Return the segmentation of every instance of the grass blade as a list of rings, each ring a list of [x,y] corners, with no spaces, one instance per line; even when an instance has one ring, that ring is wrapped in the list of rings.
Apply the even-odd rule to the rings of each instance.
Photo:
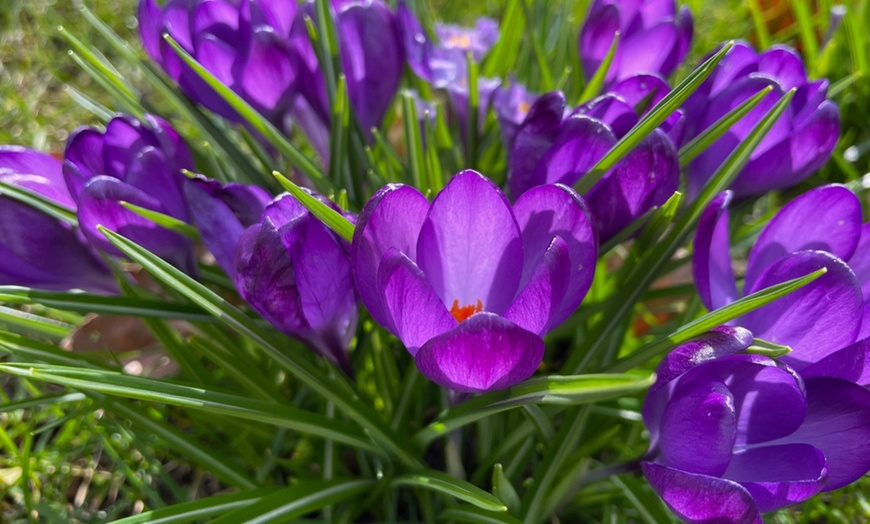
[[[341,237],[350,242],[352,241],[354,232],[354,225],[342,215],[279,173],[273,171],[273,175],[284,188],[317,218]]]
[[[443,472],[432,470],[428,470],[421,472],[404,475],[394,478],[391,483],[393,488],[402,486],[420,488],[430,490],[451,496],[488,511],[503,512],[507,511],[507,507],[496,497],[472,484],[455,478]]]

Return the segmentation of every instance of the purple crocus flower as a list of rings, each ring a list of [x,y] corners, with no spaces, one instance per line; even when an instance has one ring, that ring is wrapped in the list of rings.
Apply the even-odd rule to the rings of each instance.
[[[466,128],[469,99],[468,56],[470,52],[473,59],[479,63],[499,38],[498,22],[485,18],[479,18],[474,28],[466,28],[450,25],[436,24],[435,31],[438,42],[434,42],[423,29],[419,21],[402,0],[398,7],[398,19],[403,43],[409,66],[414,73],[437,89],[446,89],[452,106],[463,132]],[[478,120],[482,126],[496,90],[500,84],[500,80],[480,77],[478,81],[479,107],[480,112]]]
[[[98,224],[121,234],[191,274],[196,270],[191,240],[159,226],[122,206],[123,201],[188,222],[188,210],[182,193],[183,169],[193,169],[193,162],[186,146],[175,130],[165,120],[148,115],[144,123],[125,115],[114,117],[103,132],[91,127],[82,127],[72,133],[67,143],[64,157],[63,174],[72,199],[77,204],[79,224],[86,238],[99,249],[118,256],[123,256],[97,229]]]
[[[258,0],[171,0],[161,9],[155,0],[140,0],[138,14],[141,38],[146,51],[181,88],[188,97],[226,118],[236,121],[242,120],[233,109],[191,69],[184,63],[160,36],[167,32],[189,53],[222,82],[231,88],[277,126],[286,130],[289,126],[288,117],[297,85],[297,58],[288,40],[291,26],[297,11],[296,1]]]
[[[614,90],[579,107],[572,112],[566,108],[564,95],[559,91],[542,95],[532,107],[516,135],[508,160],[509,169],[508,186],[512,196],[517,197],[537,185],[551,183],[576,184],[639,119],[634,107],[643,99],[653,103],[668,93],[667,84],[656,76],[631,77],[615,86]],[[653,206],[663,204],[676,190],[679,183],[679,165],[676,148],[671,137],[680,134],[682,117],[676,112],[601,179],[586,196],[599,228],[601,242],[608,240]]]
[[[528,91],[523,85],[513,80],[509,86],[501,86],[495,90],[492,100],[492,105],[498,119],[504,145],[506,151],[510,151],[516,134],[539,95]]]
[[[819,492],[837,489],[857,480],[870,469],[870,391],[844,379],[825,377],[803,377],[787,366],[769,358],[745,353],[753,334],[740,327],[723,327],[676,348],[656,369],[657,380],[649,390],[642,413],[651,438],[650,452],[641,464],[648,482],[675,513],[688,523],[763,523],[760,515],[804,500]]]
[[[675,0],[594,0],[580,33],[579,50],[583,71],[587,78],[592,78],[607,55],[618,30],[620,37],[611,66],[605,78],[608,84],[639,74],[653,74],[667,77],[680,65],[689,50],[693,32],[693,21],[688,8],[684,6],[677,12]]]
[[[7,196],[0,196],[0,265],[0,284],[28,286],[52,290],[79,289],[101,292],[117,292],[112,273],[76,229]],[[59,205],[75,210],[76,204],[66,187],[60,161],[47,154],[16,146],[0,146],[0,181],[29,190]]]
[[[351,340],[355,333],[358,315],[356,298],[348,253],[349,246],[309,212],[291,196],[286,194],[278,197],[266,207],[259,222],[245,230],[240,236],[235,256],[234,282],[242,297],[247,300],[256,311],[282,332],[306,343],[348,372],[352,372],[347,352]]]
[[[689,165],[688,189],[690,196],[695,196],[724,160],[788,89],[796,88],[795,95],[784,113],[754,151],[749,161],[731,187],[737,197],[759,195],[771,190],[793,186],[819,169],[829,158],[839,138],[839,115],[837,107],[826,98],[829,82],[825,79],[809,82],[801,59],[795,51],[785,46],[774,46],[759,55],[746,43],[737,43],[722,60],[711,75],[684,105],[688,123],[687,138],[695,137],[735,107],[768,86],[774,89],[765,99]]]
[[[203,242],[214,256],[217,263],[231,279],[235,277],[236,266],[235,255],[238,242],[244,231],[260,221],[262,215],[271,198],[267,192],[256,186],[234,183],[224,185],[217,181],[198,175],[185,183],[184,188],[185,197],[192,217],[200,232]]]
[[[800,289],[744,316],[735,322],[753,331],[758,338],[792,347],[792,352],[780,360],[803,374],[812,366],[844,348],[856,351],[855,341],[868,335],[863,332],[865,303],[870,297],[861,290],[870,284],[867,271],[870,243],[862,234],[860,202],[846,187],[838,185],[829,185],[809,191],[782,208],[764,228],[750,251],[745,274],[743,294],[749,294],[788,280],[800,277],[822,268],[827,270],[826,274]],[[717,196],[703,213],[697,229],[693,259],[693,275],[702,301],[711,310],[727,305],[740,297],[730,263],[727,207],[733,195],[727,192]],[[860,282],[855,270],[862,276]]]
[[[351,250],[352,267],[361,298],[374,319],[398,337],[414,357],[419,370],[432,381],[458,392],[480,392],[508,387],[530,376],[542,361],[544,345],[541,337],[568,317],[576,309],[591,284],[597,253],[596,231],[584,201],[569,187],[545,184],[526,192],[512,207],[500,189],[486,177],[471,170],[455,175],[431,204],[415,187],[391,184],[380,190],[365,206],[357,224]]]
[[[332,0],[330,4],[339,45],[342,71],[346,75],[348,95],[355,115],[364,132],[368,135],[370,128],[379,126],[396,93],[401,77],[404,59],[396,14],[381,0]],[[314,50],[308,38],[305,17],[316,19],[314,1],[302,5],[291,30],[291,42],[300,59],[300,92],[304,97],[294,109],[294,116],[324,158],[328,148],[328,132],[331,122],[331,109],[328,103],[325,80]]]

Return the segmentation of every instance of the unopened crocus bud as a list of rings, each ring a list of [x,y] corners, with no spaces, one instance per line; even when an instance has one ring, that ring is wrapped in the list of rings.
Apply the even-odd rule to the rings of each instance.
[[[256,311],[283,333],[304,342],[348,372],[352,372],[347,352],[355,332],[358,318],[357,303],[346,242],[338,237],[290,195],[281,195],[266,207],[259,222],[246,230],[240,237],[236,251],[235,284],[240,293]]]
[[[121,256],[96,227],[100,225],[118,233],[141,245],[181,269],[191,274],[196,270],[191,241],[183,236],[160,226],[123,206],[123,202],[167,215],[186,222],[189,217],[182,190],[184,179],[181,169],[193,169],[193,162],[187,147],[174,129],[166,122],[154,116],[146,116],[144,123],[129,116],[122,115],[112,119],[103,131],[90,127],[80,128],[72,133],[67,143],[63,167],[63,174],[72,199],[77,204],[80,227],[90,242],[105,252]]]

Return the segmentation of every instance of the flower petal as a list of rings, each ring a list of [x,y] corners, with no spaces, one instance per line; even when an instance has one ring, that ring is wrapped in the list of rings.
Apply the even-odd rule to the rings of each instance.
[[[550,320],[558,310],[564,298],[569,279],[571,263],[568,245],[561,237],[556,236],[533,272],[530,279],[522,288],[516,299],[503,316],[521,327],[542,336],[556,324]]]
[[[823,452],[809,444],[784,444],[763,446],[745,450],[735,453],[723,477],[738,482],[750,492],[760,512],[773,511],[807,499],[820,492],[825,485],[828,475],[827,463]]]
[[[681,519],[690,524],[710,524],[715,522],[741,524],[764,524],[751,495],[744,487],[735,482],[705,475],[690,473],[650,462],[642,462],[641,466],[649,483],[665,502]]]
[[[417,246],[417,262],[435,291],[449,308],[457,299],[460,307],[482,302],[484,310],[500,314],[514,301],[522,273],[523,248],[519,230],[510,205],[503,193],[491,180],[471,170],[458,173],[436,197],[422,226]]]
[[[214,256],[219,266],[233,279],[235,270],[235,252],[237,243],[244,230],[258,222],[270,198],[264,190],[256,186],[232,183],[225,186],[216,180],[208,179],[200,174],[184,183],[185,198],[193,218],[200,232],[205,245]]]
[[[389,316],[389,324],[385,324],[403,343],[412,355],[417,354],[419,348],[431,339],[456,327],[457,322],[434,291],[421,270],[407,255],[392,247],[384,256],[379,266],[378,283],[383,299],[383,313]]]
[[[659,441],[660,461],[671,467],[689,472],[717,476],[721,476],[728,466],[735,440],[737,428],[737,413],[732,395],[725,383],[712,377],[698,377],[696,373],[695,380],[682,381],[673,392],[663,413],[659,430]]]
[[[69,192],[63,174],[63,165],[60,161],[48,154],[18,146],[5,146],[0,146],[0,178],[7,183],[17,185],[39,194],[57,203],[72,209],[77,207]]]
[[[649,135],[592,188],[586,197],[599,229],[600,242],[606,242],[654,206],[663,204],[679,187],[679,162],[675,146],[662,130],[656,129]]]
[[[611,130],[603,122],[585,116],[575,115],[566,120],[561,131],[553,144],[538,163],[534,178],[534,185],[559,183],[571,186],[579,180],[598,160],[602,158],[617,141]]]
[[[692,260],[693,274],[697,290],[704,305],[711,311],[729,304],[739,297],[733,270],[731,266],[730,245],[728,234],[728,209],[732,196],[732,192],[723,192],[716,196],[704,211],[698,224],[694,241],[694,248]]]
[[[827,269],[827,273],[811,283],[796,291],[744,316],[739,322],[753,332],[756,337],[776,343],[790,346],[793,351],[779,359],[799,371],[811,363],[819,361],[834,351],[854,342],[861,326],[863,301],[860,288],[854,275],[847,265],[841,260],[826,252],[816,251],[800,251],[781,258],[762,273],[746,294],[754,292],[788,280],[804,276],[823,267]]]
[[[572,188],[559,185],[546,185],[536,187],[525,193],[514,203],[513,210],[522,234],[524,262],[520,289],[524,288],[530,280],[543,255],[549,247],[549,242],[554,236],[566,241],[570,256],[570,271],[564,295],[558,307],[551,311],[550,328],[554,327],[568,318],[579,305],[591,285],[597,258],[597,228],[585,202]]]
[[[387,251],[393,248],[404,254],[414,263],[417,259],[417,243],[421,228],[430,207],[428,200],[417,190],[411,186],[391,184],[379,190],[365,206],[360,214],[355,230],[351,250],[351,261],[355,280],[360,297],[375,320],[380,324],[387,327],[391,325],[391,315],[383,309],[380,289],[378,285],[378,267]]]
[[[843,260],[849,260],[855,250],[861,235],[862,219],[860,200],[843,185],[829,185],[806,192],[782,208],[765,227],[751,250],[747,265],[745,280],[747,289],[753,288],[755,282],[762,272],[784,255],[804,250],[816,250],[829,252]]]
[[[592,78],[608,53],[613,41],[615,34],[620,28],[621,14],[618,6],[611,4],[599,3],[592,8],[581,29],[579,43],[579,51],[583,70],[585,78]],[[619,47],[610,69],[606,76],[606,82],[610,82],[615,78],[619,63]]]
[[[293,263],[296,282],[303,314],[307,323],[318,335],[326,350],[330,352],[336,362],[341,362],[355,333],[358,315],[357,305],[349,259],[344,246],[324,224],[310,214],[304,218],[304,233]],[[294,224],[289,227],[300,228],[303,224]]]
[[[544,341],[536,335],[495,314],[484,312],[474,314],[454,329],[427,342],[416,355],[416,363],[421,372],[431,380],[443,386],[459,392],[482,392],[509,387],[531,376],[541,362],[544,352]]]
[[[541,183],[536,176],[536,172],[538,164],[559,136],[562,125],[563,115],[565,111],[565,95],[558,91],[542,94],[531,107],[525,119],[516,134],[513,147],[509,152],[508,165],[509,169],[508,182],[508,189],[513,198],[517,198],[527,190]]]
[[[776,443],[807,443],[820,449],[827,461],[829,474],[824,490],[829,491],[837,489],[855,481],[870,470],[870,392],[862,387],[847,381],[834,378],[809,378],[805,381],[807,394],[807,414],[804,422],[798,430]]]
[[[82,231],[91,243],[100,249],[118,256],[123,256],[105,237],[95,226],[101,225],[126,237],[190,274],[196,274],[196,266],[190,241],[179,234],[163,228],[122,206],[119,202],[124,201],[138,206],[164,213],[166,212],[160,202],[139,189],[126,184],[115,178],[104,176],[98,176],[90,180],[85,186],[79,203],[78,214],[79,223]]]

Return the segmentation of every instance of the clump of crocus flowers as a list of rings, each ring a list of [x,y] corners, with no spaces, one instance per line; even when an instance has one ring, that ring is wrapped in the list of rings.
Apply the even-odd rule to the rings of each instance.
[[[532,78],[469,76],[484,66],[503,36],[496,20],[480,17],[472,27],[437,23],[430,30],[403,0],[394,8],[382,0],[279,1],[269,0],[140,0],[139,30],[146,53],[191,102],[225,119],[214,129],[241,129],[247,142],[237,150],[257,153],[251,169],[283,167],[287,151],[318,152],[321,162],[287,176],[303,188],[292,194],[239,182],[257,178],[220,165],[223,161],[157,115],[108,115],[104,127],[86,126],[72,132],[61,158],[15,146],[0,146],[0,207],[0,284],[117,295],[134,284],[122,253],[103,233],[110,229],[210,287],[285,344],[277,352],[308,348],[299,357],[368,393],[365,372],[385,354],[411,374],[414,366],[431,383],[406,385],[414,398],[442,389],[449,408],[480,393],[496,411],[528,402],[571,403],[560,393],[562,362],[600,342],[570,335],[607,322],[607,302],[627,292],[613,276],[643,259],[638,248],[685,217],[656,212],[680,191],[690,205],[760,120],[790,90],[794,98],[726,190],[698,206],[691,252],[667,255],[677,265],[691,258],[693,283],[701,303],[711,312],[781,284],[818,272],[818,279],[670,350],[658,364],[641,411],[650,446],[633,464],[672,511],[686,522],[757,523],[764,514],[853,483],[870,469],[870,225],[863,222],[861,201],[850,185],[828,184],[795,196],[758,228],[743,271],[732,260],[730,209],[751,199],[805,181],[829,159],[840,136],[838,108],[828,98],[828,80],[811,80],[797,51],[782,45],[758,52],[746,43],[736,43],[689,98],[671,107],[637,145],[604,170],[598,164],[672,93],[669,80],[688,54],[693,31],[692,15],[671,0],[595,0],[579,28],[578,57],[587,85],[599,84],[584,97],[569,97],[576,86],[542,87]],[[269,123],[304,146],[274,145],[178,56],[166,34]],[[692,159],[684,162],[680,150],[765,87],[769,95]],[[414,157],[416,121],[394,142],[403,112],[393,98],[406,87],[424,121],[423,160]],[[541,417],[557,417],[569,429],[572,415],[531,408],[525,413],[543,436],[562,429]],[[454,155],[497,127],[486,156]],[[600,372],[636,348],[617,346],[624,336],[607,334],[613,341]],[[359,179],[354,166],[328,165],[351,148],[369,173]],[[602,246],[628,241],[601,261]],[[447,134],[462,143],[442,156]],[[342,85],[347,106],[333,105]],[[424,162],[425,176],[408,166]],[[450,446],[462,440],[452,429]]]

